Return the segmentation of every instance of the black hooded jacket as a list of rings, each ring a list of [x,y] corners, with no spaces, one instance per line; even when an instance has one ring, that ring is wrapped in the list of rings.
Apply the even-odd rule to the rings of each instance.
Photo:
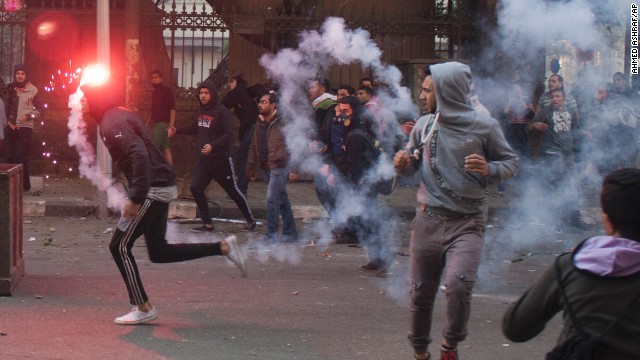
[[[200,111],[197,112],[195,120],[191,126],[177,129],[176,134],[187,134],[196,135],[199,150],[207,144],[211,144],[212,150],[208,155],[200,155],[208,159],[227,160],[231,155],[231,146],[233,138],[231,116],[227,108],[218,102],[218,94],[214,82],[210,80],[205,80],[197,89],[206,88],[211,92],[211,99],[210,103],[206,105],[202,105]]]
[[[357,111],[355,110],[349,125],[344,127],[343,132],[343,141],[345,152],[344,156],[335,164],[341,174],[350,180],[354,184],[358,184],[362,179],[367,170],[369,170],[375,161],[376,155],[370,150],[372,149],[367,139],[371,139],[368,130]]]
[[[259,114],[257,106],[247,87],[238,85],[227,94],[222,101],[222,104],[228,108],[233,108],[237,117],[240,121],[239,132],[239,139],[243,138],[246,131],[254,125]]]
[[[113,93],[104,88],[87,88],[82,89],[88,101],[91,113],[99,126],[101,136],[113,160],[126,177],[129,185],[128,196],[134,203],[142,203],[147,196],[150,187],[166,187],[175,185],[175,178],[171,167],[166,161],[163,155],[153,142],[143,120],[134,112],[126,108],[113,105],[117,100]]]

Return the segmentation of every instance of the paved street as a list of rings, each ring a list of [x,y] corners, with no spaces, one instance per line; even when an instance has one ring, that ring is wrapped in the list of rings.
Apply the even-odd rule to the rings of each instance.
[[[259,242],[259,234],[241,233],[237,224],[218,223],[215,236],[195,236],[188,232],[190,225],[169,224],[168,240],[213,241],[237,233],[249,263],[249,278],[241,278],[238,270],[219,257],[174,264],[151,264],[141,238],[134,249],[148,293],[159,312],[159,318],[149,325],[131,327],[114,325],[112,319],[129,311],[126,290],[109,253],[108,244],[116,219],[75,216],[34,216],[24,218],[24,253],[27,274],[23,277],[11,297],[0,297],[0,359],[368,359],[412,359],[411,351],[406,339],[408,324],[408,218],[395,223],[398,235],[393,241],[398,254],[388,276],[384,279],[357,270],[367,260],[365,250],[353,245],[306,246],[302,245],[265,246]],[[540,359],[552,347],[559,329],[557,318],[538,338],[524,344],[514,344],[504,338],[500,331],[501,317],[507,305],[535,279],[556,254],[574,245],[586,234],[560,232],[536,221],[506,222],[506,217],[516,200],[493,198],[494,207],[485,245],[485,254],[473,303],[469,338],[460,347],[461,359]],[[300,218],[297,225],[306,240],[313,240],[313,229],[327,226],[326,219]],[[434,339],[438,341],[443,311],[441,295],[435,308]],[[303,197],[296,191],[291,198]],[[309,183],[305,191],[311,192]]]

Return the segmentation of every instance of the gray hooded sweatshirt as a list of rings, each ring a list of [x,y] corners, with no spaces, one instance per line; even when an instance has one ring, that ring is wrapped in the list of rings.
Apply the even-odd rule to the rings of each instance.
[[[430,66],[434,83],[437,104],[436,115],[423,116],[417,122],[410,136],[410,140],[405,149],[409,154],[420,155],[420,159],[408,172],[420,171],[420,175],[427,194],[420,200],[432,211],[444,214],[476,214],[487,210],[482,176],[465,172],[465,157],[474,153],[483,156],[489,164],[489,177],[504,179],[514,176],[518,169],[518,158],[507,142],[497,120],[474,110],[467,102],[471,81],[471,72],[469,66],[456,62],[450,62]],[[437,117],[436,129],[428,136],[434,125]]]

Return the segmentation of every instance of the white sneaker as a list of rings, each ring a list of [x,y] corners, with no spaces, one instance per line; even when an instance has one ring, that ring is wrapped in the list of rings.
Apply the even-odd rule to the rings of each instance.
[[[131,312],[115,319],[114,323],[122,325],[135,325],[144,323],[148,322],[157,318],[157,312],[154,306],[149,312],[144,312],[139,310],[138,307],[134,307]]]
[[[235,236],[230,236],[225,239],[225,242],[228,244],[229,250],[228,254],[226,256],[228,260],[229,260],[239,268],[243,277],[247,277],[247,270],[244,257],[243,256],[242,251],[239,245]]]

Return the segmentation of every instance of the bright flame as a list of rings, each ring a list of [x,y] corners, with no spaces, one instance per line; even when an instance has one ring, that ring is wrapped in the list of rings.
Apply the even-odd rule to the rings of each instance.
[[[82,73],[82,79],[80,85],[81,86],[86,84],[90,86],[99,86],[105,84],[108,80],[110,76],[110,73],[107,67],[101,64],[96,64],[94,65],[88,65]]]

